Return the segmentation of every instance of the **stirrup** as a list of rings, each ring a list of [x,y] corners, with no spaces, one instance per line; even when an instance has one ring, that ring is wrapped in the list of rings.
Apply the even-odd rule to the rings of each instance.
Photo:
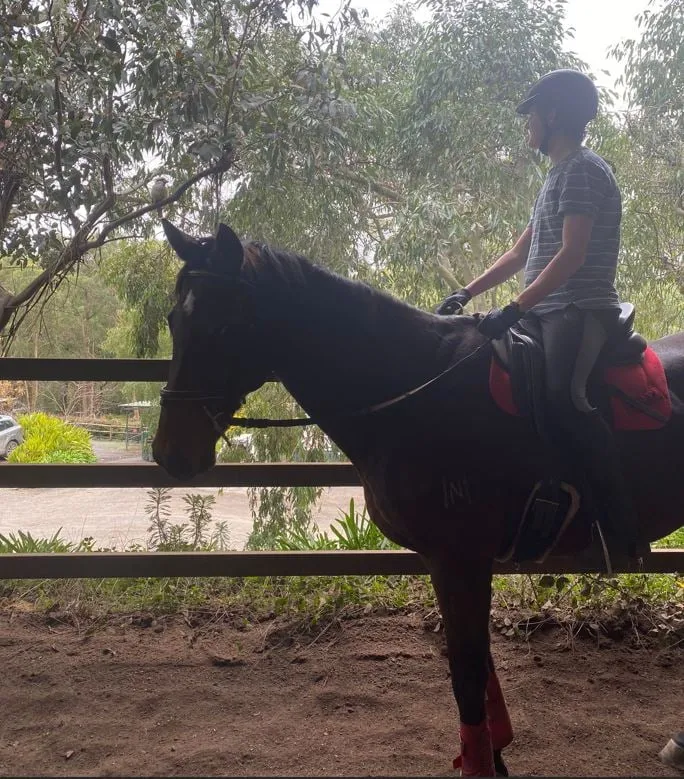
[[[580,505],[580,495],[574,486],[563,481],[548,479],[535,483],[524,508],[523,515],[513,539],[503,556],[496,558],[500,561],[524,562],[532,560],[542,564],[555,547],[563,534],[576,515]]]

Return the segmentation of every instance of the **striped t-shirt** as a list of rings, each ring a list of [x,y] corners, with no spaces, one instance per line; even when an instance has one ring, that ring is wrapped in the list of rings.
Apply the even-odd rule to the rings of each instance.
[[[539,314],[562,308],[572,303],[581,308],[596,309],[618,308],[619,299],[614,285],[620,238],[621,196],[616,180],[608,164],[598,155],[583,146],[551,168],[535,203],[531,216],[532,237],[524,274],[525,287],[529,286],[562,248],[563,219],[566,214],[581,213],[593,216],[594,220],[585,262],[568,281],[533,307],[532,312]]]

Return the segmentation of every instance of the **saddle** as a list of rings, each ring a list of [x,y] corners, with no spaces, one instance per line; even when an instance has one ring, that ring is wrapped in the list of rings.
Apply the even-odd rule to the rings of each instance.
[[[531,417],[539,435],[550,454],[549,473],[534,485],[521,516],[512,518],[509,536],[497,559],[504,560],[543,562],[576,516],[580,505],[580,493],[589,498],[585,480],[575,469],[558,467],[557,456],[545,419],[544,354],[540,330],[530,320],[521,320],[501,339],[492,342],[494,353],[490,367],[490,391],[499,408],[510,415]],[[582,410],[590,411],[594,406],[602,413],[614,430],[624,431],[658,429],[666,424],[672,413],[671,401],[663,368],[659,358],[642,336],[634,331],[635,308],[632,304],[622,303],[617,331],[597,350],[580,350],[577,361],[586,360],[582,373],[589,376],[586,395],[591,405]],[[600,526],[594,518],[594,524],[606,554]],[[565,481],[558,476],[561,472],[569,476]]]
[[[664,371],[659,359],[642,336],[634,331],[635,308],[632,304],[622,303],[618,329],[603,346],[597,356],[579,354],[579,359],[593,359],[594,363],[590,370],[587,390],[590,401],[605,414],[612,427],[617,430],[644,429],[655,429],[663,426],[670,418],[671,408]],[[540,329],[531,321],[523,320],[511,328],[503,338],[492,342],[495,354],[490,371],[490,387],[494,399],[502,410],[515,415],[532,416],[539,434],[545,437],[544,414],[544,353]],[[639,416],[628,413],[629,409],[638,412]],[[621,402],[608,404],[611,398]]]

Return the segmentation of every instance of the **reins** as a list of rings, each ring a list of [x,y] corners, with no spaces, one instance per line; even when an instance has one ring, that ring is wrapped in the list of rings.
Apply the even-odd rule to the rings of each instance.
[[[232,426],[247,428],[285,428],[311,426],[319,423],[320,418],[310,417],[287,419],[237,417],[230,417],[223,429],[218,420],[223,412],[212,414],[206,404],[225,402],[225,397],[218,395],[203,395],[199,391],[169,390],[165,387],[160,392],[162,407],[169,401],[182,400],[201,402],[214,427],[225,440],[225,430]],[[367,416],[394,407],[435,385],[477,354],[490,343],[489,339],[468,354],[426,382],[390,399],[356,410],[333,415],[325,415],[325,419],[337,418],[341,420]]]

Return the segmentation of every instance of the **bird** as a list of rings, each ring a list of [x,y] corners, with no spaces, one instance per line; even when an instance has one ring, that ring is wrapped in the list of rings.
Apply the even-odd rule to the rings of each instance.
[[[151,203],[157,203],[163,201],[167,196],[168,192],[167,189],[167,179],[163,177],[158,177],[153,182],[150,191]],[[162,208],[158,206],[157,211],[159,216],[162,217]]]

